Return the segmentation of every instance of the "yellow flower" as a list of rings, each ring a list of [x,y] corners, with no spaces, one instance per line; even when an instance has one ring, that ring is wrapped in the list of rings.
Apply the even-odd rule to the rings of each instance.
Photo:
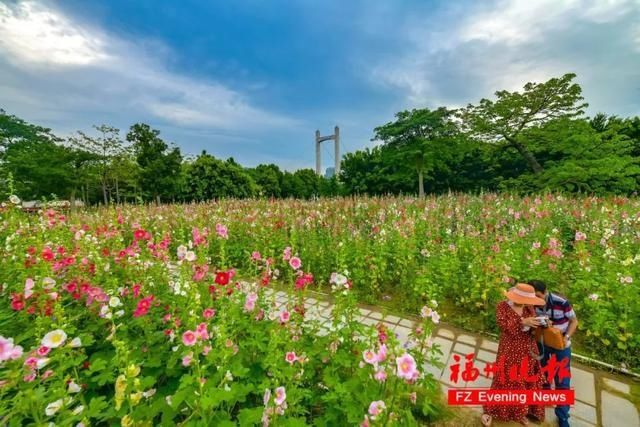
[[[126,373],[127,377],[132,378],[134,378],[138,376],[140,372],[140,367],[132,364],[126,369]]]
[[[141,392],[138,392],[130,394],[130,400],[133,406],[137,405],[143,396],[143,393]]]
[[[127,381],[125,376],[121,374],[118,377],[115,384],[115,396],[116,410],[119,410],[124,399],[125,391],[127,387]]]
[[[121,426],[124,427],[129,427],[133,426],[133,422],[132,418],[128,415],[126,415],[122,417],[121,422]]]

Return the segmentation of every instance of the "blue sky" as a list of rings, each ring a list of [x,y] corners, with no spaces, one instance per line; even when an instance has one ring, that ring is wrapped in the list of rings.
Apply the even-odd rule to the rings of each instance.
[[[251,0],[219,1],[110,0],[22,1],[0,0],[0,107],[25,119],[49,126],[62,136],[103,123],[119,127],[124,135],[131,124],[142,120],[161,130],[165,139],[179,145],[185,154],[196,154],[204,149],[221,158],[232,156],[246,166],[273,162],[288,170],[314,166],[313,136],[316,129],[328,134],[336,123],[341,127],[344,152],[369,146],[373,128],[392,119],[397,110],[416,107],[461,106],[489,96],[498,89],[518,90],[526,81],[540,81],[569,72],[576,72],[592,114],[601,111],[624,116],[640,114],[640,0],[581,1],[577,0],[533,0],[443,1],[396,0],[340,1]],[[323,152],[323,166],[330,166],[333,160],[329,144]]]

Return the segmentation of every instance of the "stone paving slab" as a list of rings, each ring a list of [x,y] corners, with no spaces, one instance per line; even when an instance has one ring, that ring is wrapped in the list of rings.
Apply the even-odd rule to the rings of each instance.
[[[635,427],[640,426],[640,418],[636,407],[628,400],[613,394],[607,391],[603,391],[601,396],[602,402],[602,427],[617,427],[622,426]]]

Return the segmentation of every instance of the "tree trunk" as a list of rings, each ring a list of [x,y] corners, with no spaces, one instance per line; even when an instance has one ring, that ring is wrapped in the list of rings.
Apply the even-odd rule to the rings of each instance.
[[[423,171],[421,168],[418,172],[418,176],[419,192],[419,198],[424,198],[424,192]]]
[[[530,151],[521,143],[515,139],[510,137],[506,137],[507,141],[509,141],[512,146],[517,149],[517,150],[523,157],[531,168],[535,174],[539,174],[544,170],[540,164]]]
[[[76,204],[75,200],[76,200],[75,196],[76,190],[75,185],[72,189],[70,196],[70,210],[73,214],[75,212],[76,208],[75,204]]]
[[[117,204],[120,204],[119,191],[119,187],[118,178],[116,177],[115,181],[116,199]]]
[[[102,183],[103,196],[105,207],[108,203],[107,192],[106,186],[106,182],[104,180]]]

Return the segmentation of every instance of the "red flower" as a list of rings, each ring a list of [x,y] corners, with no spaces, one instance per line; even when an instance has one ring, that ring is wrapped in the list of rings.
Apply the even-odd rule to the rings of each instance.
[[[144,230],[140,229],[136,229],[138,230],[134,231],[134,236],[135,240],[141,240],[145,238],[147,233]]]
[[[21,294],[14,294],[13,293],[12,298],[11,306],[13,310],[19,311],[23,309],[24,309],[24,302]]]
[[[41,255],[42,259],[46,261],[50,261],[54,259],[54,254],[50,247],[46,247],[42,249]]]
[[[153,295],[151,295],[151,296],[143,298],[138,302],[136,309],[133,315],[135,317],[140,317],[147,314],[151,306],[151,302],[153,301]]]
[[[228,284],[230,279],[230,273],[228,272],[218,272],[216,273],[215,282],[219,285],[224,286]]]

